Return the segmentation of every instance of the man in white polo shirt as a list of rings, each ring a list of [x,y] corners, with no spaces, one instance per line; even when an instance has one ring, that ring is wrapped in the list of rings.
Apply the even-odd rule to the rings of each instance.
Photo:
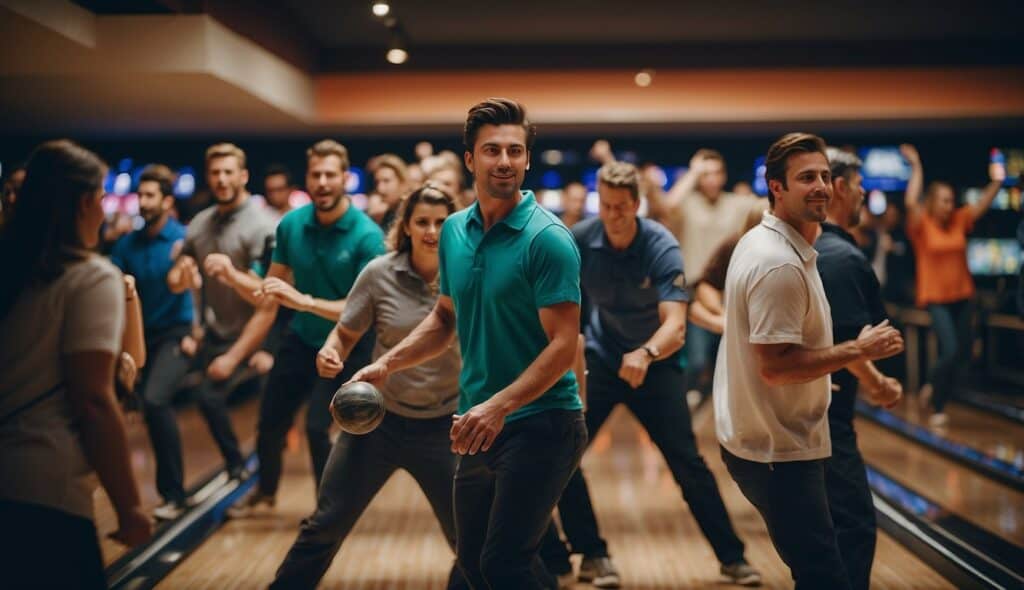
[[[829,305],[816,267],[816,252],[811,245],[818,236],[831,195],[830,168],[822,138],[793,132],[777,140],[768,151],[766,162],[771,208],[760,225],[748,232],[736,246],[727,274],[725,293],[725,330],[714,379],[716,427],[724,462],[739,487],[764,518],[771,538],[781,558],[790,568],[798,590],[813,588],[848,589],[850,585],[838,548],[827,500],[824,478],[824,460],[832,454],[826,413],[830,402],[830,374],[852,363],[889,357],[903,350],[902,336],[886,322],[864,328],[857,339],[833,345]]]

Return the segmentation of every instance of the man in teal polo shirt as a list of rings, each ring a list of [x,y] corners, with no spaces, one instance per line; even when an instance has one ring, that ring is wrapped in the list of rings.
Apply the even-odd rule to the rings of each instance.
[[[322,140],[308,150],[307,188],[313,202],[284,215],[276,230],[276,243],[267,275],[254,294],[267,305],[282,305],[296,312],[278,352],[261,405],[257,437],[257,455],[259,459],[259,486],[229,512],[233,517],[244,516],[253,508],[262,504],[272,507],[281,476],[282,454],[287,433],[300,406],[308,400],[306,428],[317,489],[330,450],[329,429],[332,421],[328,408],[334,392],[356,370],[370,361],[373,338],[363,338],[349,357],[346,370],[333,380],[319,378],[315,365],[316,355],[344,309],[345,299],[358,274],[368,262],[385,251],[382,231],[370,218],[352,205],[344,190],[349,164],[346,148],[333,140]]]
[[[443,352],[457,335],[463,355],[459,407],[451,428],[452,450],[460,455],[455,478],[454,495],[458,564],[473,588],[514,589],[551,588],[555,583],[536,553],[555,504],[580,459],[587,438],[576,381],[570,370],[575,357],[579,327],[580,256],[571,233],[554,215],[540,207],[530,191],[520,191],[535,133],[522,105],[507,99],[490,99],[470,109],[464,132],[466,166],[473,173],[478,202],[446,220],[440,240],[440,297],[432,313],[404,340],[352,379],[380,383],[389,373],[413,366]]]

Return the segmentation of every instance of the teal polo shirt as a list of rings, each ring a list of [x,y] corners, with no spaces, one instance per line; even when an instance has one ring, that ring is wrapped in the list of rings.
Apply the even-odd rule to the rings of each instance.
[[[351,204],[346,213],[333,224],[325,227],[316,221],[314,204],[307,204],[286,214],[276,228],[276,242],[271,261],[288,266],[292,271],[296,289],[320,299],[338,300],[346,297],[360,271],[374,258],[385,252],[383,233],[373,220]],[[320,348],[336,323],[308,312],[297,312],[289,326],[309,347]]]
[[[580,255],[572,234],[555,215],[537,205],[533,192],[524,191],[518,204],[506,218],[485,232],[478,203],[449,217],[443,226],[440,242],[440,292],[453,300],[462,359],[460,378],[459,412],[463,413],[489,399],[520,376],[549,343],[538,316],[541,308],[564,302],[580,303]],[[582,410],[575,376],[569,370],[542,396],[506,416],[507,422],[552,409]]]

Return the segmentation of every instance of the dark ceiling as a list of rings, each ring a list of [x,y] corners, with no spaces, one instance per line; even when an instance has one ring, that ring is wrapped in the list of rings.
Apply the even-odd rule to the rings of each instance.
[[[714,2],[683,0],[520,0],[516,2],[454,0],[391,0],[391,14],[405,33],[410,57],[403,69],[517,68],[878,66],[955,65],[1003,65],[1024,63],[1024,44],[1020,40],[1020,23],[1024,21],[1024,3],[1020,0],[830,0],[729,0]],[[78,4],[98,13],[205,13],[309,71],[328,72],[395,68],[383,59],[390,36],[387,26],[370,12],[370,0],[284,0],[280,2],[242,2],[227,0],[78,0]]]

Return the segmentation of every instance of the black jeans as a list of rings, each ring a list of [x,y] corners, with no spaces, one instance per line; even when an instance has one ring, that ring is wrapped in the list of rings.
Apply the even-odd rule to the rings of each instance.
[[[257,453],[259,460],[259,488],[262,493],[272,496],[276,494],[282,474],[282,454],[288,432],[301,405],[308,401],[305,427],[311,458],[316,489],[320,486],[321,477],[331,451],[330,432],[332,421],[329,405],[337,388],[370,361],[366,345],[357,345],[346,360],[343,371],[333,379],[324,379],[318,376],[315,361],[318,349],[309,346],[294,333],[288,333],[281,344],[261,402],[257,439]]]
[[[316,512],[303,522],[298,537],[278,570],[271,588],[314,588],[327,570],[341,545],[371,501],[397,469],[403,469],[412,475],[428,499],[449,545],[455,550],[455,530],[452,500],[452,493],[456,459],[450,448],[451,416],[429,419],[411,419],[389,413],[375,430],[365,435],[357,436],[343,433],[333,447],[324,472]],[[449,589],[466,588],[467,584],[459,571],[453,566],[448,585]]]
[[[34,504],[0,500],[1,542],[4,548],[0,553],[0,567],[4,587],[32,589],[86,589],[105,590],[107,586],[97,531],[91,520],[53,508]]]
[[[624,403],[650,435],[651,439],[660,450],[696,521],[722,564],[731,564],[744,559],[744,546],[734,531],[715,480],[698,450],[685,397],[683,372],[672,360],[651,365],[643,384],[635,391],[610,367],[595,354],[588,352],[588,407],[585,415],[588,434],[595,436],[616,406]],[[607,556],[606,544],[599,534],[596,518],[582,470],[578,470],[571,478],[558,505],[562,524],[573,551],[592,557]]]
[[[760,463],[740,458],[721,448],[722,457],[731,475],[745,496],[763,517],[773,544],[781,558],[791,570],[796,590],[850,590],[850,584],[839,550],[826,493],[825,476],[825,459],[771,463]]]
[[[472,588],[479,590],[498,589],[523,590],[556,587],[556,581],[546,570],[538,555],[539,546],[551,519],[551,513],[569,478],[578,465],[586,444],[587,436],[583,417],[579,411],[548,410],[507,423],[488,452],[459,456],[454,483],[454,496],[458,564]]]
[[[876,543],[876,518],[865,466],[857,445],[857,437],[853,424],[853,406],[857,392],[855,383],[852,390],[834,392],[829,410],[829,423],[833,454],[825,463],[825,481],[829,507],[834,525],[839,551],[849,577],[852,590],[868,590]]]
[[[928,305],[928,309],[932,322],[932,328],[938,340],[939,356],[930,371],[928,380],[933,386],[932,404],[935,411],[942,412],[946,404],[953,395],[954,389],[961,377],[963,371],[970,359],[971,335],[971,306],[969,300],[963,300],[952,303]]]
[[[216,357],[228,351],[234,342],[222,339],[208,329],[196,357],[197,366],[204,372],[204,377],[195,391],[196,399],[202,414],[220,451],[225,459],[227,471],[235,473],[244,469],[244,460],[241,454],[238,439],[231,423],[227,405],[227,399],[231,392],[245,381],[252,377],[246,361],[241,362],[230,377],[222,381],[213,381],[205,375],[205,370]]]

